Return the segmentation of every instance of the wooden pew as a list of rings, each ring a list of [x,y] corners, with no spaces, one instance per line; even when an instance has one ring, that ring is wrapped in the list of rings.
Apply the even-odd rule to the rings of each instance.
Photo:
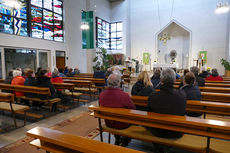
[[[207,101],[221,102],[226,103],[230,103],[230,94],[226,93],[217,93],[205,92],[201,92],[202,98],[202,100]]]
[[[221,83],[211,82],[207,82],[206,84],[205,82],[205,87],[217,87],[230,88],[230,84],[226,83]],[[174,82],[174,85],[180,85],[180,82]]]
[[[204,116],[202,117],[206,118],[206,114],[210,114],[221,115],[230,116],[230,102],[229,104],[227,103],[216,102],[204,101],[191,100],[187,100],[186,103],[186,111],[196,112],[200,112],[204,113]],[[131,98],[133,102],[136,106],[147,107],[147,104],[148,96],[131,96]]]
[[[42,127],[37,127],[27,131],[27,136],[31,137],[36,139],[31,142],[30,141],[30,145],[34,146],[37,148],[41,149],[46,150],[46,152],[70,153],[117,153],[119,152],[124,153],[122,152],[129,153],[143,153],[140,151],[138,151],[122,147],[109,144],[94,140],[89,139],[79,136],[70,134],[56,130],[51,129]]]
[[[66,89],[70,91],[64,91],[63,94],[69,96],[73,98],[73,100],[74,102],[74,98],[78,97],[76,98],[78,98],[78,103],[79,101],[79,97],[83,94],[79,92],[74,92],[75,85],[72,83],[52,83],[55,89],[62,89],[66,90]]]
[[[230,140],[230,122],[228,122],[213,120],[190,117],[172,115],[149,112],[119,108],[108,108],[100,106],[94,106],[92,105],[88,108],[93,111],[94,117],[98,118],[99,122],[101,142],[103,139],[102,132],[105,131],[110,133],[129,137],[131,138],[149,142],[162,144],[174,147],[185,149],[190,151],[203,153],[204,152],[208,153],[211,152],[220,152],[219,150],[223,151],[227,153],[229,150],[230,142],[225,140]],[[171,139],[161,138],[154,136],[144,127],[150,127],[181,132],[185,133],[182,138],[178,139]],[[106,126],[101,124],[101,119],[106,119],[118,121],[133,124],[129,128],[121,130],[110,128]],[[136,126],[140,124],[142,126]]]
[[[93,73],[81,73],[74,76],[77,77],[88,78],[92,78],[93,77]]]
[[[15,115],[16,113],[21,112],[24,114],[24,127],[26,124],[26,111],[29,110],[29,107],[24,105],[16,104],[14,104],[14,95],[10,93],[0,93],[0,110],[10,112],[12,113],[14,124],[16,129],[17,127],[17,125]]]
[[[38,102],[48,104],[50,108],[50,112],[51,112],[52,104],[57,103],[58,103],[62,100],[59,98],[49,99],[48,97],[51,95],[50,90],[49,88],[38,87],[32,86],[14,85],[7,84],[1,83],[0,84],[0,89],[5,90],[16,92],[32,93],[40,95],[43,95],[47,97],[47,99],[43,100],[42,100],[39,98],[30,98],[23,96],[18,96],[15,98],[20,99],[24,99],[29,101],[30,102]],[[27,113],[27,116],[29,116],[37,118],[41,118],[44,116],[40,115],[36,115],[32,113]],[[18,113],[20,113],[19,111]]]
[[[75,89],[75,91],[84,92],[89,92],[90,96],[90,99],[92,99],[92,94],[95,94],[97,91],[97,89],[93,88],[92,85],[92,81],[82,80],[64,80],[65,83],[71,83],[75,85],[74,91]]]

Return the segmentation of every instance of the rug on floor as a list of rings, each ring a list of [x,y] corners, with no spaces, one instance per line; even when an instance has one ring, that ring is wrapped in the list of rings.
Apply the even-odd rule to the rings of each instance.
[[[98,120],[95,118],[89,115],[89,112],[85,112],[75,117],[64,121],[58,124],[51,127],[50,128],[57,130],[58,130],[69,133],[75,135],[82,136],[87,138],[92,139],[98,135],[99,134],[98,125]],[[33,140],[33,139],[34,138],[26,137],[2,148],[0,148],[0,153],[45,153],[45,151],[40,149],[36,149],[35,147],[29,145],[29,142]]]

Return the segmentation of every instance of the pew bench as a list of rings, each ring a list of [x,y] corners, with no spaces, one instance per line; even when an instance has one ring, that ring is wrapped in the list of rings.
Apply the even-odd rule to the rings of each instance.
[[[34,146],[37,148],[41,149],[46,150],[46,152],[70,153],[76,152],[83,153],[115,153],[119,152],[132,153],[143,153],[143,152],[135,150],[109,144],[94,140],[89,139],[79,136],[70,134],[56,130],[41,127],[37,127],[27,131],[27,136],[31,137],[36,139],[31,142],[30,141],[30,145]]]
[[[79,103],[79,99],[82,94],[83,93],[78,92],[74,92],[75,87],[73,83],[52,83],[54,87],[54,88],[58,89],[62,89],[65,90],[63,93],[64,95],[69,96],[73,98],[73,101],[75,100],[74,98],[77,98]],[[67,89],[69,91],[66,91]]]
[[[0,110],[10,112],[12,113],[14,124],[15,128],[17,128],[17,126],[15,114],[19,112],[22,112],[24,115],[24,127],[26,124],[26,111],[29,110],[29,107],[24,105],[16,104],[14,104],[14,95],[9,93],[0,93]]]
[[[92,105],[88,108],[93,111],[94,117],[98,118],[100,131],[100,137],[103,142],[103,137],[102,132],[105,131],[110,133],[124,136],[149,142],[162,144],[187,150],[195,152],[205,153],[214,152],[221,152],[225,153],[229,152],[230,147],[230,141],[225,141],[230,139],[230,122],[219,121],[192,117],[178,116],[174,115],[162,114],[155,113],[121,108],[108,108],[100,106],[94,106]],[[144,128],[142,127],[150,127],[157,128],[185,133],[182,138],[173,140],[165,138],[159,138],[153,135]],[[101,119],[106,119],[118,121],[133,124],[128,128],[123,130],[119,130],[107,127],[101,124]]]
[[[50,109],[50,113],[52,109],[52,105],[55,103],[58,103],[62,100],[59,98],[49,99],[48,97],[51,95],[50,90],[49,88],[38,87],[32,86],[14,85],[7,84],[1,83],[0,84],[0,89],[5,90],[16,92],[33,93],[33,94],[42,95],[46,96],[46,99],[43,100],[39,98],[31,98],[24,96],[18,96],[15,98],[20,99],[28,100],[30,102],[35,102],[44,103],[48,105]],[[39,118],[44,117],[41,115],[35,115],[31,113],[31,117]],[[28,116],[30,115],[28,114],[27,114]]]
[[[93,88],[92,85],[92,81],[84,80],[64,80],[65,83],[73,83],[75,86],[74,90],[80,92],[88,92],[90,97],[90,100],[92,100],[92,93],[94,96],[96,92],[97,94],[97,89]],[[82,95],[86,95],[88,94],[84,94]]]
[[[205,92],[201,92],[202,98],[202,100],[207,101],[221,102],[226,103],[230,103],[230,94],[228,93],[217,93]]]
[[[202,117],[206,118],[206,114],[222,115],[226,116],[230,116],[230,102],[229,104],[227,103],[217,102],[203,101],[191,100],[187,100],[186,103],[186,111],[195,112],[200,112],[204,113],[204,116]],[[147,107],[148,96],[131,96],[131,98],[133,102],[136,106]]]

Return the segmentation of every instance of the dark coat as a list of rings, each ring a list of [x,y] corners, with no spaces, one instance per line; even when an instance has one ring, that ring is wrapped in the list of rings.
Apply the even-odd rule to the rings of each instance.
[[[205,79],[197,75],[196,77],[195,75],[196,79],[195,85],[198,86],[202,86],[200,87],[205,86]],[[182,80],[179,86],[179,88],[180,88],[184,86],[183,82]]]
[[[199,76],[205,79],[207,77],[210,75],[212,75],[206,71],[203,71]]]
[[[152,93],[155,92],[154,88],[150,86],[145,86],[143,82],[144,81],[137,81],[133,86],[131,92],[132,95],[147,96],[148,96]]]
[[[199,87],[194,85],[186,85],[182,87],[181,86],[181,90],[183,90],[186,94],[186,99],[189,100],[201,100],[202,98]],[[186,115],[194,117],[198,117],[202,115],[204,113],[194,112],[186,112]]]
[[[186,101],[185,94],[184,92],[179,90],[173,89],[173,84],[167,85],[162,84],[160,88],[160,91],[152,94],[149,96],[148,103],[148,108],[150,112],[152,112],[164,114],[168,114],[175,115],[184,116],[186,111]],[[182,133],[173,131],[160,129],[156,128],[149,128],[151,132],[155,135],[159,137],[168,138],[178,138],[182,137]]]
[[[43,76],[42,77],[38,77],[37,80],[37,86],[40,87],[46,87],[50,89],[51,96],[47,97],[50,99],[57,98],[57,96],[56,91],[51,82],[49,77]],[[43,100],[48,98],[45,96],[47,95],[38,95],[39,98]]]
[[[159,87],[160,87],[160,76],[153,76],[151,79],[151,81],[153,85],[153,86],[155,89]]]
[[[24,85],[27,86],[37,86],[37,80],[33,77],[27,77],[25,80]],[[37,94],[29,93],[24,93],[26,97],[32,98],[36,98],[37,96]]]
[[[100,71],[95,71],[93,75],[93,78],[98,78],[105,79],[106,78],[104,72]],[[95,82],[95,86],[103,86],[106,84],[96,83]]]

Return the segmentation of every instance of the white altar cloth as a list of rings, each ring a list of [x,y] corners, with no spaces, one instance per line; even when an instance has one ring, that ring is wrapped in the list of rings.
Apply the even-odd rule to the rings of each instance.
[[[153,68],[159,68],[157,67],[166,68],[178,68],[178,64],[177,63],[173,64],[164,64],[154,63],[153,66]]]

